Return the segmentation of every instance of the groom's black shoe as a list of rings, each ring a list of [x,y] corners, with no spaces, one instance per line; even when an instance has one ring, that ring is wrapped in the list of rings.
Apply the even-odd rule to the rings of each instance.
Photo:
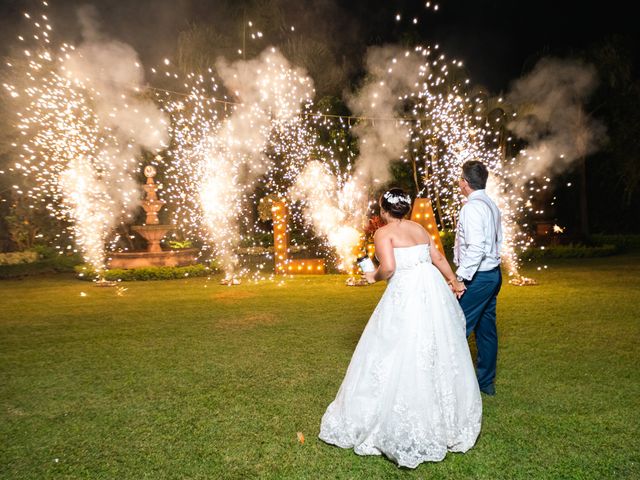
[[[495,387],[494,385],[489,385],[485,387],[481,387],[480,390],[483,393],[489,396],[495,396],[496,392]]]

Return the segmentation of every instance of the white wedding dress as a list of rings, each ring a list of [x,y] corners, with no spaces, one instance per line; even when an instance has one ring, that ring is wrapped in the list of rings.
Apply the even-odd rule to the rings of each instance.
[[[358,455],[386,455],[400,466],[415,468],[422,462],[443,460],[448,451],[465,452],[475,444],[481,428],[482,404],[478,385],[466,337],[465,317],[456,299],[440,273],[431,263],[428,244],[394,249],[396,270],[362,334],[335,400],[329,405],[322,419],[319,439],[343,448],[353,448]]]

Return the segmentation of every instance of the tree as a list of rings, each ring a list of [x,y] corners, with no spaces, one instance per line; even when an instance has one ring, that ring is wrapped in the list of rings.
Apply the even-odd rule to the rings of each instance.
[[[596,67],[600,82],[590,104],[591,113],[606,125],[608,141],[602,152],[586,160],[586,164],[590,174],[588,179],[590,198],[589,210],[595,215],[594,224],[596,230],[625,232],[640,231],[640,225],[627,219],[637,217],[637,210],[640,206],[640,145],[636,139],[640,129],[640,81],[637,74],[638,67],[633,50],[634,42],[632,38],[617,35],[608,38],[584,51],[582,56]]]

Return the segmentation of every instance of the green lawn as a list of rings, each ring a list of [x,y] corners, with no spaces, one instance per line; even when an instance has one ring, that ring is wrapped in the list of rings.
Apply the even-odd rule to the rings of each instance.
[[[500,354],[496,397],[485,399],[483,429],[476,447],[466,454],[450,454],[445,461],[405,471],[381,457],[358,457],[351,451],[328,446],[317,439],[320,417],[336,392],[360,334],[385,285],[348,289],[342,276],[298,277],[279,287],[276,283],[248,284],[230,288],[200,279],[125,284],[124,295],[64,276],[0,282],[0,478],[42,479],[47,478],[294,478],[565,479],[640,478],[640,372],[638,368],[640,332],[640,257],[639,253],[599,259],[555,261],[545,272],[526,272],[540,280],[540,286],[519,288],[505,285],[499,299]],[[295,432],[303,432],[307,442],[299,444]]]

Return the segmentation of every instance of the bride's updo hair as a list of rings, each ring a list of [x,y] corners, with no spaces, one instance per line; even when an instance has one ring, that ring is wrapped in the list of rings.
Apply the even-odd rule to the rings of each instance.
[[[380,207],[394,218],[403,218],[408,214],[411,209],[411,197],[400,188],[392,188],[383,193],[380,199]]]

